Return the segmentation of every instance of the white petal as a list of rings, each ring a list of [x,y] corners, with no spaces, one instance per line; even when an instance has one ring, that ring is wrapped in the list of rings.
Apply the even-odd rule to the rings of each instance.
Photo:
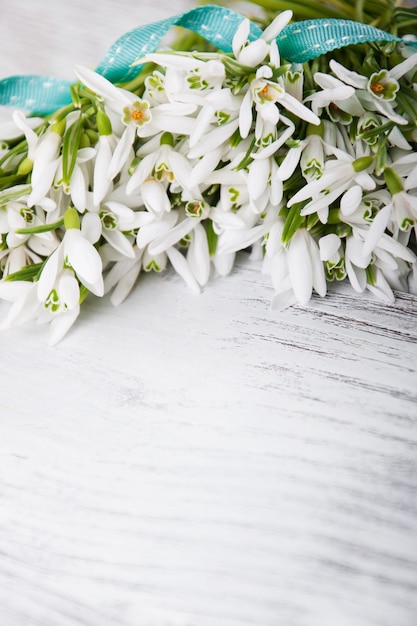
[[[62,243],[50,256],[43,267],[37,286],[37,292],[39,301],[44,302],[53,288],[56,279],[58,274],[62,269],[64,257]]]
[[[136,239],[138,248],[144,249],[148,244],[170,231],[176,223],[178,216],[178,212],[171,211],[171,212],[165,214],[163,220],[153,221],[147,225],[140,227]]]
[[[282,162],[279,166],[278,176],[281,181],[286,181],[291,177],[295,170],[300,160],[302,152],[302,145],[301,147],[289,149]]]
[[[74,228],[67,230],[64,239],[64,249],[70,263],[81,282],[96,295],[102,296],[104,292],[102,273],[102,261],[100,255],[92,244],[86,239],[82,235],[81,231]]]
[[[183,278],[186,283],[195,293],[200,294],[200,288],[195,278],[194,277],[187,260],[186,259],[181,252],[179,252],[175,247],[171,247],[166,250],[166,253],[173,267],[178,274]]]
[[[0,281],[0,298],[7,301],[14,302],[22,296],[32,287],[32,283],[25,281]]]
[[[62,141],[61,136],[54,132],[50,131],[40,138],[36,150],[31,178],[32,186],[36,186],[44,176],[44,168],[48,166],[57,159]]]
[[[225,276],[229,274],[233,268],[234,261],[236,256],[234,252],[224,254],[220,254],[216,252],[215,256],[213,258],[213,263],[215,267],[217,273],[221,276]]]
[[[93,185],[93,196],[94,204],[98,206],[108,191],[111,180],[109,174],[109,170],[112,157],[112,152],[109,140],[107,136],[100,136],[98,145],[98,149],[94,168]]]
[[[119,103],[121,108],[131,104],[132,100],[127,96],[125,91],[117,88],[109,81],[102,76],[87,68],[80,65],[76,65],[74,71],[78,79],[87,87],[92,91],[102,96],[105,100],[109,100],[110,102]]]
[[[14,302],[9,310],[7,318],[5,321],[5,326],[8,327],[12,325],[21,325],[33,318],[41,306],[37,294],[36,283],[34,283]]]
[[[157,153],[151,153],[144,156],[135,170],[131,176],[127,184],[126,189],[126,193],[129,195],[143,183],[147,178],[151,176],[154,167],[157,159]]]
[[[171,204],[163,184],[154,179],[147,179],[141,186],[141,191],[142,199],[147,209],[155,213],[169,212],[171,209]]]
[[[297,299],[292,288],[287,290],[279,293],[275,293],[271,301],[271,310],[276,311],[282,311],[292,306],[297,303]]]
[[[346,257],[348,257],[351,262],[359,268],[366,269],[369,265],[371,261],[371,252],[364,252],[364,243],[352,236],[349,236],[346,241]]]
[[[378,243],[378,247],[388,252],[394,256],[402,259],[407,262],[411,263],[415,262],[416,258],[412,251],[408,248],[392,237],[386,234],[383,234]]]
[[[264,31],[261,37],[266,41],[270,41],[276,38],[287,24],[289,23],[292,18],[293,14],[292,10],[284,10],[279,13],[274,19],[271,23]]]
[[[370,226],[366,235],[363,247],[363,255],[370,254],[378,244],[382,235],[385,231],[389,221],[391,214],[391,206],[387,205],[380,210],[375,217]]]
[[[358,73],[348,70],[343,66],[337,62],[333,58],[329,63],[331,69],[336,76],[345,83],[359,89],[366,89],[367,83],[368,82],[366,77],[358,74]]]
[[[327,261],[331,259],[338,251],[341,244],[341,240],[337,235],[332,233],[325,236],[321,237],[319,241],[320,257],[321,261]]]
[[[306,238],[306,233],[302,230],[298,230],[291,239],[288,250],[288,268],[292,286],[297,300],[300,304],[305,305],[309,302],[312,294],[313,284],[313,274],[311,261]]]
[[[196,218],[190,218],[188,217],[167,232],[156,238],[153,242],[149,244],[148,250],[151,255],[158,255],[177,243],[190,232],[191,232],[200,219]]]
[[[409,71],[414,69],[417,65],[417,52],[406,59],[389,70],[389,74],[390,78],[397,79],[397,80]]]
[[[308,108],[300,102],[294,97],[287,92],[283,97],[279,99],[279,103],[298,117],[312,124],[316,125],[320,125],[320,118]]]
[[[191,159],[200,157],[217,148],[229,140],[232,135],[239,125],[239,120],[236,119],[224,125],[215,128],[202,137],[201,141],[189,151],[188,156]]]
[[[322,297],[326,296],[327,290],[327,283],[323,263],[320,258],[319,248],[316,242],[313,237],[309,234],[307,241],[311,262],[313,274],[313,286],[316,292]]]
[[[243,139],[247,137],[249,133],[252,123],[252,98],[249,90],[245,95],[242,102],[239,115],[239,126],[240,134]]]
[[[363,193],[362,188],[358,185],[354,185],[344,193],[340,201],[340,207],[341,211],[344,216],[348,216],[355,212],[359,206],[362,200]]]
[[[92,244],[95,244],[99,239],[101,235],[102,229],[102,224],[100,218],[98,214],[93,212],[86,212],[83,216],[82,220],[81,229],[82,234],[84,238]]]
[[[110,298],[113,305],[117,306],[122,303],[129,294],[135,284],[140,272],[141,268],[141,264],[138,260],[135,264],[131,266],[129,270],[125,272],[125,273],[116,286]]]
[[[199,160],[192,170],[190,177],[193,183],[193,185],[197,186],[207,181],[208,176],[212,174],[218,165],[222,154],[222,149],[219,147],[211,151],[210,151]]]
[[[270,172],[270,168],[268,160],[263,159],[261,160],[255,160],[250,164],[248,178],[248,185],[251,198],[256,199],[260,197],[265,190],[268,184],[268,180]]]
[[[132,153],[132,146],[136,133],[136,127],[132,125],[127,126],[120,139],[115,149],[109,166],[108,175],[111,180],[119,173]]]
[[[65,271],[60,278],[58,284],[58,292],[60,299],[67,305],[68,309],[73,309],[79,304],[80,294],[79,284],[73,274],[69,271]]]
[[[50,325],[49,337],[48,344],[52,346],[56,345],[65,335],[69,330],[74,323],[78,316],[80,311],[80,307],[79,305],[68,311],[58,314],[52,321]]]
[[[0,127],[0,136],[1,140],[6,141],[16,139],[25,133],[28,144],[32,143],[28,139],[28,134],[32,139],[33,146],[38,142],[38,136],[32,129],[36,128],[44,123],[44,119],[39,117],[30,118],[26,118],[21,111],[13,111],[13,120],[2,123]]]
[[[233,53],[236,59],[237,59],[240,52],[246,43],[248,39],[250,30],[250,22],[248,18],[244,18],[238,27],[233,38],[232,45]]]
[[[103,237],[118,251],[125,256],[129,258],[135,258],[135,254],[133,249],[132,244],[124,234],[118,230],[103,230]]]
[[[264,60],[267,55],[269,50],[268,45],[263,39],[257,39],[246,46],[242,49],[238,56],[238,62],[243,65],[250,67],[256,67]]]
[[[354,290],[361,293],[365,290],[367,281],[366,273],[364,269],[354,266],[351,262],[347,256],[345,259],[345,264],[349,280]]]
[[[199,284],[203,286],[206,284],[209,278],[210,270],[210,259],[206,231],[204,227],[200,224],[197,224],[194,229],[192,238],[188,250],[187,257],[191,270]]]
[[[79,165],[76,164],[73,171],[70,182],[71,198],[75,207],[80,213],[84,213],[86,208],[87,200],[86,201],[87,188],[86,181],[82,170]]]
[[[376,272],[376,281],[374,285],[368,284],[367,285],[368,290],[381,299],[389,304],[393,304],[395,300],[392,290],[384,276],[381,270],[378,268]]]

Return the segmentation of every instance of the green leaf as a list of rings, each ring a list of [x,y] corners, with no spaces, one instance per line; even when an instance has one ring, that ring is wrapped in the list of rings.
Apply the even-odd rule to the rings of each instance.
[[[70,181],[76,162],[77,155],[84,127],[84,119],[81,117],[73,123],[67,131],[64,136],[62,152],[63,179],[64,185],[69,185]]]
[[[5,280],[10,282],[21,281],[33,281],[37,277],[41,270],[44,263],[43,261],[42,263],[38,263],[27,266],[20,270],[10,274],[5,277]]]
[[[215,232],[213,228],[213,224],[212,220],[208,219],[209,220],[206,220],[204,224],[206,228],[206,232],[210,256],[213,256],[215,254],[217,246],[218,236]]]
[[[281,239],[284,244],[288,243],[299,228],[304,227],[306,222],[306,218],[300,215],[301,210],[305,204],[304,202],[300,203],[296,203],[290,208],[285,221],[282,235]]]

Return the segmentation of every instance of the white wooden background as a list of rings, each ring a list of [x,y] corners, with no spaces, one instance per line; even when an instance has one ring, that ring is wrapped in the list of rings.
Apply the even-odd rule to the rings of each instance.
[[[0,334],[2,368],[0,391],[0,626],[415,626],[417,622],[417,324],[417,299],[401,293],[393,307],[343,288],[306,308],[296,307],[279,314],[270,312],[271,286],[243,255],[232,276],[212,282],[200,297],[189,293],[178,277],[146,275],[126,302],[116,310],[106,301],[87,299],[77,325],[59,346],[47,348],[45,330],[19,329]],[[95,65],[118,35],[141,23],[156,20],[191,6],[191,2],[104,0],[95,4],[76,0],[0,0],[0,73],[42,73],[71,78],[74,63]]]

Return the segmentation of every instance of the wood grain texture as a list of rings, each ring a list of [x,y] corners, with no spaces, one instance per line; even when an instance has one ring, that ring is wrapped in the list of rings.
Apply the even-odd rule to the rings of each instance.
[[[393,626],[414,626],[417,622],[417,389],[417,298],[400,293],[392,307],[339,285],[326,299],[314,298],[311,305],[274,313],[269,309],[272,287],[243,253],[231,276],[212,281],[201,296],[191,294],[176,275],[144,275],[127,301],[116,309],[105,299],[88,298],[78,323],[58,347],[47,348],[45,328],[16,329],[0,335],[3,362],[0,403],[0,626]],[[73,58],[73,50],[60,48],[65,32],[76,32],[76,17],[93,12],[83,2],[45,2],[35,8],[47,22],[43,47],[35,46],[29,71],[53,72]],[[114,3],[104,0],[95,14],[95,33],[85,45],[93,65],[97,45],[103,46],[97,58],[120,33],[138,22],[161,18],[173,11],[171,3]],[[33,3],[21,2],[3,8],[2,28],[13,53],[3,64],[24,71],[21,54],[29,46],[10,33],[34,33]],[[185,3],[176,3],[175,13],[185,9]]]

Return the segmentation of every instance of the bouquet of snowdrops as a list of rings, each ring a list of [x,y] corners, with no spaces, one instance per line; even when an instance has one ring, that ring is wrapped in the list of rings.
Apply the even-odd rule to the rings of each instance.
[[[315,47],[322,48],[322,37],[295,60],[286,42],[297,35],[296,22],[289,25],[293,12],[284,9],[263,31],[254,31],[249,20],[240,15],[233,27],[230,50],[159,50],[137,54],[129,69],[136,77],[123,83],[107,79],[104,72],[77,65],[68,103],[40,116],[15,110],[12,123],[0,128],[0,298],[10,303],[2,327],[33,321],[51,324],[50,343],[59,341],[77,318],[82,302],[90,292],[100,297],[108,293],[115,306],[126,298],[142,271],[162,272],[169,263],[193,291],[199,293],[213,275],[227,276],[238,252],[246,249],[273,286],[272,307],[279,309],[295,303],[307,304],[314,292],[325,297],[328,282],[348,280],[355,291],[369,290],[386,301],[394,301],[393,289],[417,292],[416,256],[413,245],[417,220],[417,50],[413,36],[360,44],[360,53],[346,52],[346,64],[340,51],[317,57]],[[314,31],[318,24],[308,22],[298,29]],[[331,51],[335,37],[330,29],[326,44]],[[212,12],[228,10],[205,6]],[[205,34],[203,19],[199,33]]]

